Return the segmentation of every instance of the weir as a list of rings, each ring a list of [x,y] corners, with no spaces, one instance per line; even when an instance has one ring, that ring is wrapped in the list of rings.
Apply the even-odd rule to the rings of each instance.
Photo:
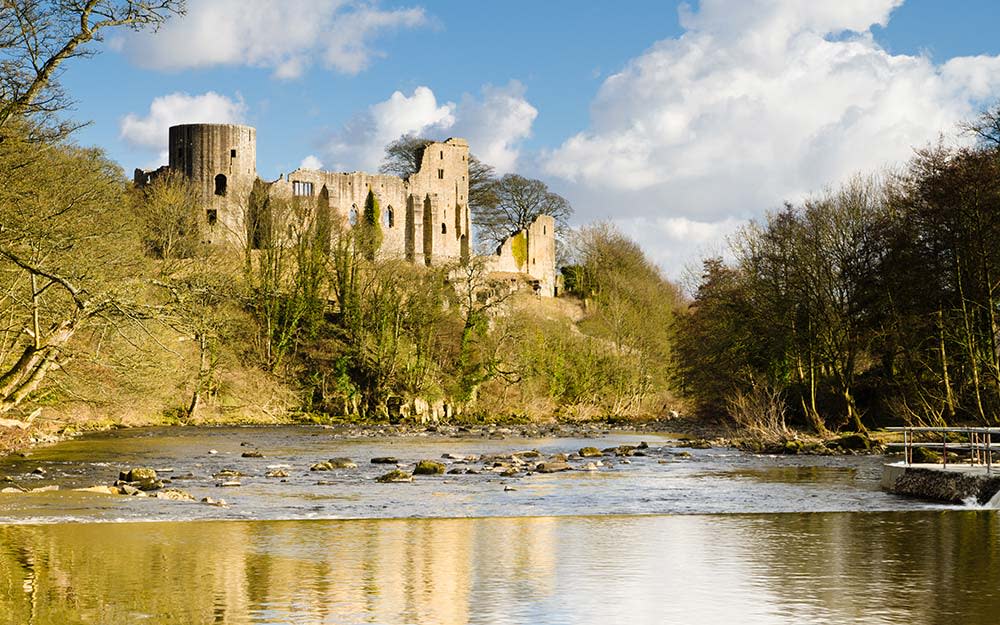
[[[903,448],[904,461],[884,465],[881,483],[882,489],[896,494],[953,503],[964,503],[972,500],[981,505],[990,504],[1000,492],[1000,471],[996,470],[994,454],[1000,452],[1000,446],[992,444],[995,435],[1000,442],[1000,428],[980,427],[894,427],[887,430],[903,433],[903,443],[891,443],[890,447]],[[939,454],[940,463],[929,461]]]

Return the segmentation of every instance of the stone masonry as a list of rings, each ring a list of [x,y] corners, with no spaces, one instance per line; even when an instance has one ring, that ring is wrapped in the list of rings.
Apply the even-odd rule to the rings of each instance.
[[[469,147],[465,139],[453,138],[426,145],[418,171],[406,178],[361,172],[339,173],[300,168],[268,184],[268,192],[275,198],[318,198],[326,188],[330,213],[351,226],[361,217],[369,190],[378,198],[381,209],[383,240],[380,255],[385,258],[400,258],[415,263],[438,266],[469,262],[472,236],[468,199],[468,169]],[[135,170],[134,182],[138,187],[149,183],[167,170],[180,172],[193,182],[205,211],[206,230],[208,242],[245,244],[247,236],[246,209],[256,176],[256,130],[250,126],[226,124],[186,124],[169,128],[169,165],[154,171]],[[513,276],[530,285],[540,296],[556,295],[554,219],[542,215],[528,228],[506,240],[494,254],[483,259],[491,272]]]

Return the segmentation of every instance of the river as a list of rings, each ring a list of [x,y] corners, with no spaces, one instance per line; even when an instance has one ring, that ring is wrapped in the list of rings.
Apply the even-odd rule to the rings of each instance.
[[[37,449],[29,457],[0,460],[0,476],[23,488],[61,487],[58,491],[0,494],[0,624],[318,623],[684,623],[811,624],[996,623],[1000,608],[1000,519],[995,511],[927,503],[884,494],[878,488],[880,457],[765,457],[724,449],[682,449],[669,436],[609,434],[597,439],[530,439],[469,437],[346,438],[320,428],[186,428],[131,430],[95,435]],[[649,444],[637,457],[606,457],[596,470],[505,477],[488,471],[490,463],[446,460],[461,475],[419,476],[411,484],[378,484],[372,479],[387,469],[368,460],[392,454],[405,467],[422,458],[477,456],[536,450],[544,456],[590,446],[638,445]],[[192,502],[113,496],[71,490],[113,481],[121,468],[148,464],[196,497],[226,498],[227,508]],[[311,464],[332,457],[351,457],[358,469],[310,472]],[[216,475],[225,468],[241,471],[240,487],[222,487]],[[263,477],[280,466],[288,478]],[[242,458],[247,450],[260,450],[263,458]],[[578,469],[594,459],[569,460]]]

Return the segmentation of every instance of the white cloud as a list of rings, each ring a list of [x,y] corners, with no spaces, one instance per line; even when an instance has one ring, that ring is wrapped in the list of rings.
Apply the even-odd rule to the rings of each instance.
[[[641,237],[656,257],[658,245],[673,245],[669,235],[694,223],[708,224],[708,230],[688,230],[692,237],[752,216],[844,179],[859,170],[871,170],[907,159],[915,147],[954,131],[956,123],[973,115],[983,99],[998,95],[1000,88],[1000,57],[962,57],[938,65],[925,56],[893,55],[878,45],[869,31],[873,24],[885,25],[902,0],[840,0],[836,2],[803,2],[799,0],[702,0],[697,11],[684,6],[680,21],[687,31],[678,38],[660,41],[604,82],[593,104],[591,126],[542,156],[544,171],[574,183],[567,193],[584,220],[614,215],[621,220],[647,219],[661,226]]]
[[[323,170],[323,163],[317,156],[313,155],[308,155],[300,162],[299,168],[303,169],[316,170]]]
[[[452,132],[469,140],[471,150],[480,160],[491,165],[500,173],[513,172],[520,153],[519,143],[531,135],[531,128],[539,112],[524,97],[525,90],[522,84],[513,80],[506,87],[484,86],[480,100],[466,93],[458,107],[458,120]]]
[[[425,86],[416,87],[410,96],[396,90],[388,99],[375,104],[352,120],[330,139],[326,147],[326,156],[339,170],[354,169],[375,171],[383,159],[385,146],[404,134],[440,139],[450,136],[461,136],[469,140],[471,151],[485,162],[494,165],[500,173],[513,170],[520,153],[520,142],[529,136],[537,111],[524,97],[524,87],[514,81],[504,87],[484,86],[480,99],[466,94],[458,105],[452,102],[439,103],[433,91]]]
[[[403,28],[414,28],[427,24],[427,18],[422,8],[380,9],[373,3],[356,0],[187,0],[187,15],[167,22],[157,33],[139,32],[128,35],[117,46],[137,64],[154,69],[174,70],[222,65],[244,65],[271,69],[275,78],[290,79],[299,78],[315,59],[320,59],[326,68],[349,74],[355,74],[365,69],[374,57],[382,54],[371,46],[372,41],[385,32]]]
[[[153,100],[146,116],[142,117],[134,113],[127,114],[120,122],[120,137],[135,148],[159,151],[162,160],[166,161],[166,149],[168,141],[168,130],[170,126],[187,123],[240,123],[245,119],[246,107],[239,95],[234,99],[211,91],[200,95],[191,95],[179,92],[158,97]]]

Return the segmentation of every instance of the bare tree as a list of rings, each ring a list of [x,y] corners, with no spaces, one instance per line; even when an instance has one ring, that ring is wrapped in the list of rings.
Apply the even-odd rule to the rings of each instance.
[[[71,357],[70,340],[84,328],[141,316],[141,309],[134,305],[141,260],[130,212],[120,210],[124,200],[121,171],[95,150],[46,145],[29,140],[24,134],[10,134],[0,145],[0,180],[6,181],[0,190],[0,345],[0,413],[9,412],[33,394],[50,370],[63,366]]]
[[[526,228],[540,215],[549,215],[555,219],[558,232],[567,227],[567,221],[574,209],[566,199],[551,191],[544,182],[514,174],[507,174],[490,185],[491,203],[480,207],[478,211],[473,211],[473,223],[478,228],[477,236],[483,246],[496,247],[509,237]]]
[[[101,40],[106,31],[121,28],[136,30],[156,28],[172,15],[184,12],[184,0],[0,0],[0,129],[15,117],[35,118],[40,121],[53,122],[55,114],[69,106],[69,100],[58,84],[58,78],[66,60],[92,55],[96,51],[88,44]],[[49,126],[50,135],[62,136],[73,128],[63,122]]]
[[[409,135],[403,135],[385,146],[385,155],[382,163],[379,168],[380,173],[406,178],[419,171],[424,151],[428,144],[433,143],[431,139]]]

